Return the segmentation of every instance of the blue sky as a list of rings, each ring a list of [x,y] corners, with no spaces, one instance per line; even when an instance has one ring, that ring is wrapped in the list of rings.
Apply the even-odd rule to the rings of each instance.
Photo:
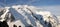
[[[21,4],[25,5],[24,4],[36,6],[44,6],[55,5],[60,5],[60,0],[0,0],[0,2],[7,4],[13,4],[11,3],[16,4],[14,3],[19,4],[23,5]]]

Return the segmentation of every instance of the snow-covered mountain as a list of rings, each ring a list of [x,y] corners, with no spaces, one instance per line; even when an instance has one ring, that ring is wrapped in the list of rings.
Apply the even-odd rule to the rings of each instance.
[[[38,8],[34,7],[35,6],[22,5],[16,5],[9,7],[5,7],[5,11],[6,10],[4,14],[2,14],[1,18],[3,18],[2,21],[3,21],[6,20],[9,26],[9,27],[13,27],[13,25],[16,25],[17,27],[21,26],[22,27],[57,27],[55,26],[59,25],[59,21],[56,16],[51,13],[52,12],[46,11],[40,11],[42,10],[38,11]],[[2,17],[3,16],[5,17]],[[9,19],[6,19],[7,18]],[[3,20],[3,19],[4,19],[5,20]],[[1,20],[0,19],[0,21],[1,21]]]

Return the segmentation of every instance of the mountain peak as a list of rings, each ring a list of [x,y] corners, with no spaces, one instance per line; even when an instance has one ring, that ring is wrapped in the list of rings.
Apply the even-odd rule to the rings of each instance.
[[[10,7],[5,7],[6,10],[5,13],[2,16],[4,16],[4,17],[1,17],[6,20],[5,18],[9,18],[7,19],[8,21],[7,22],[9,26],[9,27],[13,27],[13,25],[21,26],[21,27],[30,27],[31,26],[32,27],[33,26],[33,27],[53,27],[53,26],[57,26],[57,24],[59,24],[59,22],[57,18],[55,15],[51,14],[51,12],[48,11],[37,11],[39,9],[33,6],[28,6],[28,5],[15,5]],[[9,19],[9,20],[8,19]],[[4,21],[4,20],[3,21]],[[12,21],[12,22],[11,22]]]

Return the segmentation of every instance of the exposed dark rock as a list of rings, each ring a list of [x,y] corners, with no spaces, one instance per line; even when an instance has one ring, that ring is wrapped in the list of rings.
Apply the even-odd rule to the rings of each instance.
[[[13,27],[17,27],[14,23]]]
[[[48,27],[52,27],[51,23],[49,21]]]
[[[20,25],[19,27],[21,27]]]
[[[0,27],[9,27],[6,21],[2,21],[4,22],[0,22]]]

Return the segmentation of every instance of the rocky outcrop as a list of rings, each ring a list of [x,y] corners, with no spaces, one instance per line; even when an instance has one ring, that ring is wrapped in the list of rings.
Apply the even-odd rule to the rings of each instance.
[[[9,26],[6,21],[2,21],[4,22],[0,22],[0,27],[9,27]]]

